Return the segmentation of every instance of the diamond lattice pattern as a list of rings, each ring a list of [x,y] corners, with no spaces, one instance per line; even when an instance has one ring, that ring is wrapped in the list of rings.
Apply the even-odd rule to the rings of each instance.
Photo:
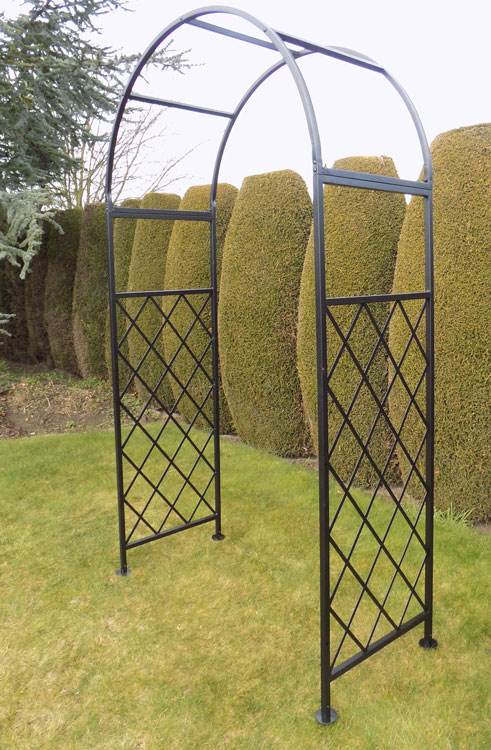
[[[394,631],[424,610],[424,568],[427,554],[424,529],[427,488],[425,469],[425,448],[427,431],[425,386],[428,366],[424,343],[427,299],[327,305],[328,368],[329,469],[332,480],[330,494],[330,573],[331,667],[335,672],[345,660],[364,652],[380,638]],[[402,466],[404,480],[394,483],[396,460]],[[397,331],[405,330],[404,340],[393,340],[392,331],[397,324]]]
[[[151,537],[215,514],[213,493],[215,475],[213,445],[214,428],[213,415],[212,336],[207,323],[211,315],[211,293],[177,293],[161,295],[143,294],[137,297],[118,297],[116,306],[118,317],[125,321],[124,333],[118,342],[119,399],[122,424],[121,453],[122,457],[125,510],[126,544]],[[172,333],[173,346],[164,353],[164,330]],[[188,418],[185,422],[179,413],[186,399]],[[175,313],[185,306],[185,316]],[[189,418],[190,403],[195,417]],[[186,322],[184,331],[182,324],[183,317]],[[135,394],[138,383],[139,398]],[[138,347],[133,345],[138,339]]]

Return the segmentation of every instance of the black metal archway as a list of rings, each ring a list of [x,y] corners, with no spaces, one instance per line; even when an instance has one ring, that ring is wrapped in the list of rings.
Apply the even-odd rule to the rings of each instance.
[[[120,574],[127,575],[127,549],[208,522],[215,522],[214,540],[224,539],[221,529],[216,242],[216,193],[221,162],[232,127],[251,96],[273,73],[286,66],[292,75],[302,103],[312,146],[316,304],[320,549],[321,706],[316,716],[321,724],[331,724],[337,717],[331,705],[330,682],[414,627],[424,622],[423,648],[437,646],[432,636],[433,562],[433,351],[432,165],[429,148],[420,119],[406,93],[381,65],[359,53],[342,48],[320,45],[274,30],[246,12],[222,6],[209,6],[185,14],[164,29],[148,47],[130,78],[117,113],[109,149],[106,188],[110,308],[121,567]],[[424,168],[421,182],[324,167],[315,110],[297,60],[311,54],[328,56],[384,76],[400,95],[413,121],[422,151]],[[325,297],[324,185],[333,185],[422,196],[424,207],[425,288],[419,292],[335,298]],[[195,112],[227,120],[211,180],[209,211],[162,210],[114,206],[111,195],[114,155],[121,123],[127,105],[135,101]],[[233,110],[228,112],[136,93],[134,87],[151,56],[170,35],[183,25],[192,25],[207,33],[225,35],[240,43],[265,47],[277,55],[276,61],[246,91]],[[118,291],[115,286],[113,230],[115,218],[208,222],[210,230],[210,286],[198,289]],[[348,407],[336,394],[334,374],[341,358],[348,356],[361,377]],[[378,410],[367,434],[360,435],[350,418],[361,388],[369,392]],[[361,454],[350,476],[343,476],[337,466],[336,449],[341,431],[348,429]],[[378,479],[367,507],[360,503],[353,489],[361,461],[369,461]],[[349,339],[360,320],[372,328],[376,343],[369,361],[360,361]],[[378,351],[384,351],[393,372],[385,395],[381,398],[370,380],[370,367]],[[402,316],[407,323],[407,343],[402,356],[392,353],[386,332],[395,314]],[[336,539],[336,525],[347,507],[360,522],[348,551]],[[403,487],[395,491],[385,474],[396,450],[404,455],[410,473]],[[380,421],[386,425],[392,439],[382,466],[370,454],[370,440]],[[393,509],[386,529],[377,528],[369,514],[380,488],[387,493]],[[401,422],[396,425],[387,410],[388,397],[396,382],[407,394],[407,407]],[[201,19],[211,14],[236,16],[250,23],[257,35],[248,35]],[[409,413],[421,423],[424,437],[416,453],[409,451],[402,434]],[[369,570],[358,569],[354,554],[360,535],[368,535],[376,548]],[[417,350],[421,368],[416,385],[409,384],[401,369],[407,355]],[[176,350],[168,362],[158,350],[157,342],[166,326],[176,336]],[[339,590],[348,577],[360,592],[351,598],[348,615],[338,607]],[[419,509],[414,518],[403,505],[410,480],[421,489]],[[372,608],[374,619],[369,633],[357,633],[356,615],[364,602]],[[138,363],[131,362],[125,349],[130,335],[142,338],[146,348]],[[400,521],[410,533],[404,548],[396,550],[390,544],[391,529]],[[180,392],[172,404],[162,402],[159,389],[166,378],[173,378]],[[148,411],[156,403],[166,416],[156,433],[144,421]],[[190,399],[197,413],[188,425],[178,417],[181,398]],[[184,305],[192,319],[186,332],[174,326],[173,313]],[[162,371],[157,382],[148,383],[144,375],[146,362],[154,357]],[[189,386],[197,373],[208,385],[203,399],[195,400]],[[197,326],[208,333],[207,344],[198,352],[192,350],[192,333]],[[328,402],[341,416],[342,424],[335,436],[329,435]],[[374,586],[374,572],[382,559],[389,574],[383,591]],[[145,403],[136,407],[130,397],[132,386],[138,381],[148,394]],[[176,359],[184,353],[190,363],[188,376],[184,379],[172,369]],[[149,310],[158,317],[154,332],[150,337],[139,323]],[[352,310],[351,326],[345,331],[336,316],[339,309]],[[198,439],[193,428],[198,419],[206,424]],[[340,498],[330,491],[329,476],[336,481]],[[344,659],[343,648],[349,641],[354,652]],[[328,362],[326,323],[331,336]],[[119,334],[118,318],[124,319],[124,332]],[[416,316],[408,314],[407,307],[418,307]],[[122,416],[131,426],[122,429]],[[377,310],[387,311],[382,322]],[[211,329],[203,320],[211,315]],[[393,595],[398,586],[397,604]]]

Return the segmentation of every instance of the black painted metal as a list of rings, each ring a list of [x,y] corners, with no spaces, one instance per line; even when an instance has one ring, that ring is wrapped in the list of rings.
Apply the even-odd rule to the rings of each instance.
[[[430,151],[419,116],[404,90],[381,65],[356,51],[316,44],[272,29],[244,11],[222,6],[207,6],[181,16],[152,41],[130,77],[117,113],[109,150],[106,185],[112,364],[121,567],[119,573],[127,576],[127,549],[215,520],[215,540],[224,539],[221,528],[216,249],[216,193],[222,157],[233,126],[250,97],[274,73],[286,65],[290,71],[302,102],[312,146],[317,351],[320,551],[320,638],[321,706],[315,717],[322,724],[331,724],[338,717],[331,705],[331,682],[414,627],[425,623],[421,647],[432,648],[437,644],[432,635],[433,565],[433,451],[434,429],[433,384],[434,334],[433,328],[432,171]],[[419,182],[324,167],[315,111],[297,60],[318,53],[382,74],[402,98],[415,126],[423,156],[423,180]],[[425,289],[417,293],[367,295],[326,299],[324,235],[324,185],[405,193],[424,201],[425,233]],[[113,207],[111,192],[114,153],[122,117],[129,101],[160,105],[227,119],[212,175],[209,211],[167,211]],[[181,26],[185,25],[268,49],[280,56],[243,94],[232,113],[138,93],[132,89],[155,50]],[[113,227],[115,218],[203,221],[210,223],[210,284],[208,288],[127,292],[115,289]],[[187,382],[181,382],[172,368],[178,352],[167,362],[155,345],[166,325],[173,329],[194,365]],[[159,358],[163,378],[172,376],[182,390],[172,405],[160,402],[157,385],[146,383],[141,370],[148,355]],[[184,425],[178,414],[181,397],[189,397],[192,380],[198,371],[208,379],[210,387],[190,425]],[[349,403],[343,402],[336,390],[336,368],[347,358],[359,378]],[[207,306],[211,307],[212,324],[206,349],[196,354],[187,343],[189,335]],[[336,462],[343,432],[356,442],[360,454],[349,475],[344,477]],[[388,327],[395,314],[401,316],[407,327],[407,345],[397,361],[388,343]],[[361,392],[370,394],[377,415],[362,435],[352,419]],[[378,479],[367,504],[360,501],[355,486],[361,462],[369,462]],[[354,330],[364,324],[374,335],[373,351],[366,361],[361,361],[350,340]],[[250,23],[262,39],[202,20],[212,14],[237,17]],[[371,381],[371,366],[382,351],[392,373],[383,397]],[[406,482],[399,488],[393,488],[386,474],[397,450],[410,467]],[[370,451],[370,440],[382,423],[391,435],[385,459],[379,466]],[[386,405],[393,387],[399,387],[407,395],[407,406],[400,424],[395,425]],[[385,493],[392,509],[386,528],[379,529],[370,513],[381,490]],[[419,420],[425,433],[418,449],[411,454],[403,434],[408,417]],[[189,331],[177,332],[171,318],[176,304],[187,304],[195,315]],[[124,349],[128,335],[144,338],[148,350],[138,364],[130,363]],[[137,320],[148,304],[159,310],[160,322],[152,336],[142,332]],[[403,364],[415,351],[422,368],[416,383],[408,383]],[[347,521],[354,530],[350,549],[344,549],[335,533]],[[356,616],[364,606],[372,609],[373,619],[369,632],[361,632]],[[407,529],[407,541],[402,549],[393,548],[390,531],[398,525]],[[149,393],[143,405],[135,407],[130,392],[137,379]],[[161,410],[161,423],[155,435],[144,420],[156,403]],[[358,549],[371,543],[374,552],[367,570],[357,562]],[[404,504],[410,485],[420,490],[419,507],[413,512]],[[138,482],[148,487],[146,499],[138,508],[130,496]],[[147,447],[143,458],[131,454],[131,440],[138,434]],[[179,454],[186,446],[193,455],[192,465],[183,470]],[[196,503],[184,510],[181,503],[185,491],[194,496]],[[170,493],[167,486],[170,475],[182,482],[179,489]],[[199,415],[208,423],[204,433],[193,430]],[[344,309],[352,312],[349,326],[340,323],[339,316]],[[118,315],[126,320],[125,334],[118,341]],[[126,304],[141,298],[138,312],[130,314]],[[336,432],[331,426],[333,409],[342,417]],[[213,419],[205,415],[204,406],[211,399],[213,403]],[[151,460],[157,455],[159,471],[150,477]],[[156,505],[160,508],[159,522],[149,515]],[[171,430],[176,442],[173,447],[166,442]],[[204,469],[203,485],[197,476]]]
[[[214,116],[229,118],[233,117],[233,114],[225,111],[197,106],[171,100],[152,97],[134,92],[129,97],[130,100],[142,102],[142,103],[155,104],[162,106],[190,111],[202,114],[206,114]]]
[[[209,500],[208,491],[215,481],[216,472],[213,458],[207,456],[206,451],[216,431],[214,423],[207,415],[204,408],[213,390],[213,374],[207,370],[206,359],[212,344],[212,337],[201,317],[211,303],[212,292],[209,288],[158,292],[118,293],[114,295],[116,313],[123,316],[126,324],[126,331],[116,345],[119,368],[126,372],[127,382],[119,385],[118,410],[130,427],[126,432],[121,430],[119,450],[122,466],[122,489],[120,503],[125,514],[121,543],[126,550],[196,525],[217,520],[219,513]],[[143,339],[147,346],[146,352],[137,364],[130,362],[124,351],[125,343],[131,335]],[[166,326],[172,330],[179,342],[170,360],[165,360],[157,345]],[[155,357],[161,364],[161,375],[157,383],[149,384],[140,372],[148,357]],[[180,389],[179,395],[172,404],[163,404],[158,391],[163,381],[173,379]],[[201,402],[197,402],[190,391],[193,379],[198,372],[205,375],[209,383],[209,391]],[[194,317],[187,331],[181,331],[175,326],[172,316],[179,305],[185,305]],[[189,346],[188,339],[197,325],[209,334],[209,342],[201,352],[196,353]],[[148,306],[159,313],[160,320],[153,332],[144,332],[139,325],[139,318]],[[172,368],[182,351],[192,359],[192,369],[184,383]],[[177,413],[183,396],[192,401],[196,413],[190,424],[184,424]],[[161,412],[161,420],[155,435],[146,424],[146,418],[158,408]],[[137,379],[147,394],[142,404],[134,404],[133,388]],[[207,430],[204,435],[196,435],[193,427],[199,416],[207,423]],[[130,314],[125,305],[125,300],[141,298],[136,314]],[[184,448],[192,453],[186,469],[181,468],[178,457]],[[195,479],[193,475],[200,461],[207,466],[204,478]],[[147,489],[147,498],[134,500],[132,495],[140,495],[142,482]],[[183,497],[186,492],[194,498],[195,504],[186,497],[187,510],[182,509]],[[169,302],[167,310],[157,300],[167,298]],[[132,524],[128,534],[124,532],[129,520]],[[171,487],[164,491],[165,479]],[[135,453],[146,454],[136,460]],[[157,504],[160,508],[159,515],[154,512]]]
[[[422,622],[428,622],[430,613],[426,603],[428,592],[418,590],[422,574],[432,556],[432,545],[420,527],[431,491],[427,472],[417,465],[430,433],[426,404],[422,409],[417,396],[426,390],[423,385],[428,378],[430,356],[426,352],[424,334],[429,314],[430,295],[425,292],[418,294],[364,296],[366,297],[326,299],[326,310],[332,354],[328,363],[327,385],[329,408],[340,415],[341,423],[336,434],[329,437],[329,470],[336,484],[331,494],[338,492],[341,496],[329,527],[330,550],[342,563],[341,569],[330,581],[329,614],[331,621],[337,623],[338,637],[331,637],[331,681],[336,678],[388,643]],[[361,436],[350,418],[362,390],[369,392],[377,411],[374,419],[367,432]],[[340,395],[336,390],[336,370],[343,358],[348,358],[359,378],[349,403],[342,404]],[[369,461],[378,478],[367,506],[363,508],[356,496],[357,474],[362,461]],[[348,478],[338,468],[340,437],[346,431],[352,435],[361,452]],[[407,326],[407,343],[397,362],[388,344],[388,328],[395,314],[401,315]],[[370,377],[370,369],[379,351],[383,352],[393,372],[384,395],[380,397]],[[360,361],[350,343],[354,330],[361,325],[373,330],[373,350],[367,361]],[[370,452],[370,441],[381,422],[388,428],[391,440],[383,465],[378,465]],[[410,468],[405,482],[401,488],[395,489],[385,475],[396,451],[405,458]],[[349,550],[342,550],[334,532],[346,515],[357,517],[360,523]],[[424,437],[416,452],[412,454],[401,437],[409,415],[419,420],[424,430]],[[407,406],[400,424],[395,425],[388,411],[388,399],[395,385],[401,386],[407,397]],[[388,497],[393,511],[384,530],[377,529],[370,514],[381,491]],[[347,619],[340,615],[337,603],[348,573],[350,591],[359,587],[359,593]],[[354,623],[360,607],[368,599],[374,614],[373,625],[369,632],[357,633]],[[373,544],[373,559],[368,569],[361,573],[352,559],[364,534],[365,555],[371,556],[366,531]],[[415,387],[411,388],[403,372],[404,363],[409,356],[420,360],[420,370]],[[390,542],[390,531],[398,524],[408,531],[407,542],[397,555]],[[405,506],[410,482],[418,489],[419,506],[414,518]],[[350,326],[344,332],[334,311],[349,307],[353,310]],[[393,606],[388,603],[397,583],[399,587],[399,596]],[[419,303],[420,309],[409,314],[404,305]],[[408,618],[411,603],[416,603],[417,612]],[[346,644],[356,647],[354,653],[347,653]],[[373,642],[374,635],[385,627],[385,631]],[[333,497],[332,508],[337,500]]]

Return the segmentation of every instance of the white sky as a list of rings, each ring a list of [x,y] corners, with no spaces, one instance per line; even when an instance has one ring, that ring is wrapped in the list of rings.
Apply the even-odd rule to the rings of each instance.
[[[234,0],[232,6],[248,12],[274,28],[318,43],[347,47],[368,55],[384,66],[406,90],[417,108],[430,143],[438,133],[457,127],[491,120],[490,54],[491,0],[337,0]],[[329,166],[340,156],[385,154],[394,157],[400,176],[416,180],[421,166],[421,153],[409,115],[391,86],[380,75],[316,55],[300,63],[313,99],[321,131],[324,163]],[[240,186],[244,175],[288,168],[301,172],[310,188],[311,162],[310,142],[300,100],[288,72],[283,69],[262,86],[239,117],[225,154],[219,179]],[[189,60],[200,65],[183,76],[172,73],[151,78],[151,87],[139,83],[135,89],[162,97],[222,109],[232,108],[255,78],[277,59],[276,53],[188,27],[173,34],[175,49],[190,49]],[[167,110],[168,136],[155,149],[154,158],[166,160],[184,152],[189,146],[198,146],[181,169],[189,176],[173,188],[182,194],[189,185],[210,182],[217,144],[226,123],[225,119]],[[118,12],[104,18],[102,42],[129,52],[142,52],[159,31],[182,14],[205,5],[191,0],[130,0],[133,13]],[[0,8],[15,14],[21,6],[19,0],[0,0]],[[221,25],[236,24],[225,15],[203,19]],[[252,35],[261,36],[251,25],[239,23],[236,28]]]

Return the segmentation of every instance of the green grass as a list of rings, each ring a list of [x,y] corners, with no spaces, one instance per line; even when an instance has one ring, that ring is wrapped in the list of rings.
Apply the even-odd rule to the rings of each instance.
[[[311,470],[230,441],[222,442],[224,542],[211,542],[211,524],[129,551],[130,577],[117,578],[118,552],[112,432],[96,432],[0,441],[0,502],[2,525],[0,544],[0,748],[22,750],[202,750],[314,750],[318,748],[361,750],[489,750],[491,738],[486,718],[490,683],[486,660],[489,578],[489,539],[448,518],[437,521],[435,561],[435,633],[440,648],[427,652],[418,648],[419,627],[333,683],[333,704],[341,717],[333,727],[320,727],[313,717],[318,705],[318,564],[317,475]],[[348,513],[340,527],[339,541],[346,544],[354,529]],[[388,518],[390,504],[381,499],[375,508],[381,524]]]

